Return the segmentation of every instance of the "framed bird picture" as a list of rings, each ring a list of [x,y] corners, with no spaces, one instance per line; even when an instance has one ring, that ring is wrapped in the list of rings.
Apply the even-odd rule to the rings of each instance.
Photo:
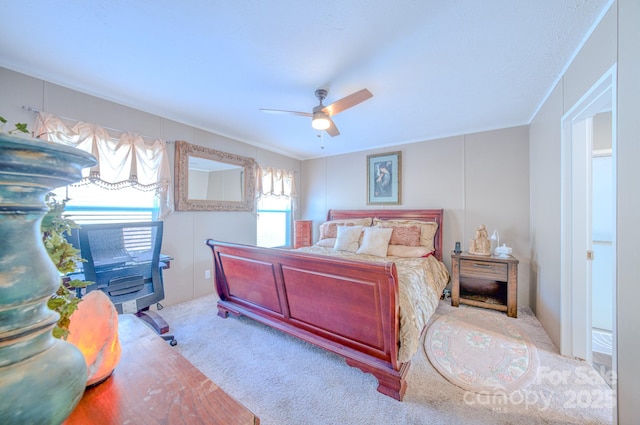
[[[401,205],[401,177],[402,173],[401,164],[401,151],[387,153],[367,155],[367,205]]]

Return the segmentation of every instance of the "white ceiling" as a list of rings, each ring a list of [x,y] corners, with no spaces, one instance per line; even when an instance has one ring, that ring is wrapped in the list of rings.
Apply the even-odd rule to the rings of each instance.
[[[292,0],[194,0],[186,1],[146,0],[131,1],[117,0],[67,1],[3,0],[0,30],[0,66],[301,159],[311,158],[505,127],[527,124],[587,34],[611,0],[336,0],[314,1]],[[342,135],[332,138],[325,133],[323,141],[311,127],[309,118],[259,112],[263,108],[309,112],[318,104],[313,92],[318,88],[329,89],[326,105],[364,87],[375,96],[333,118]]]

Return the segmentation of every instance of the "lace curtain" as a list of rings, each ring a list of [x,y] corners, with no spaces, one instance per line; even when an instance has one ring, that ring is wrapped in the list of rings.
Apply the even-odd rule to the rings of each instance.
[[[93,184],[108,189],[119,189],[125,187],[133,187],[142,191],[155,191],[160,201],[160,220],[173,212],[170,169],[165,141],[158,139],[146,142],[142,136],[129,133],[122,133],[119,138],[114,138],[103,128],[97,125],[83,122],[76,123],[73,127],[69,127],[53,114],[40,112],[37,117],[35,134],[42,139],[78,148],[94,155],[98,161],[96,166],[83,170],[83,179],[74,185]]]
[[[295,198],[296,196],[294,176],[293,171],[272,168],[272,167],[263,168],[259,165],[257,168],[257,179],[256,190],[257,198],[272,196],[276,197]]]

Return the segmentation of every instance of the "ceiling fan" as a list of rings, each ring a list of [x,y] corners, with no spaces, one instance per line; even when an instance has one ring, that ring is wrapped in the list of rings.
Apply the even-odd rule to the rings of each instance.
[[[374,96],[366,89],[362,89],[347,96],[327,106],[323,106],[323,101],[326,97],[328,93],[326,89],[316,89],[315,94],[319,101],[319,105],[315,106],[312,113],[305,112],[267,109],[260,109],[261,111],[271,113],[280,113],[298,115],[312,118],[312,127],[317,130],[325,130],[330,136],[334,137],[340,134],[331,117],[368,99]]]

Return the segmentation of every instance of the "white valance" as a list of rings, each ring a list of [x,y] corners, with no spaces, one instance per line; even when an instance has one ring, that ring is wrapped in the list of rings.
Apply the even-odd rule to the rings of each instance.
[[[256,189],[257,197],[263,197],[270,196],[292,198],[296,197],[294,176],[294,172],[286,170],[269,167],[265,168],[258,166]]]
[[[117,189],[125,187],[132,187],[144,191],[155,191],[160,200],[160,218],[164,218],[173,211],[173,202],[171,192],[171,176],[165,141],[160,139],[148,141],[141,136],[130,133],[123,133],[118,137],[111,136],[107,130],[97,125],[78,121],[73,127],[67,126],[61,119],[49,113],[40,112],[37,117],[35,134],[40,138],[56,143],[72,146],[92,154],[98,161],[96,166],[83,170],[83,179],[75,185],[92,184],[109,189]]]

